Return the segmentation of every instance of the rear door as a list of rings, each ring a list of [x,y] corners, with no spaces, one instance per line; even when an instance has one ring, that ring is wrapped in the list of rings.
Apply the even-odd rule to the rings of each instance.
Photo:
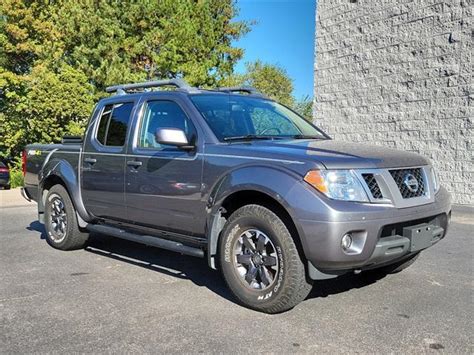
[[[205,211],[205,204],[201,198],[202,158],[199,153],[201,149],[201,139],[196,126],[193,122],[183,100],[175,95],[166,95],[160,94],[155,97],[149,96],[140,106],[140,116],[135,122],[134,134],[129,143],[129,153],[126,165],[126,192],[127,214],[131,222],[142,226],[188,234],[201,234],[203,222],[197,216],[199,211]],[[189,140],[196,145],[195,151],[185,151],[173,146],[161,145],[155,141],[155,131],[160,128],[178,128],[184,130]]]
[[[124,195],[125,175],[124,171],[126,158],[126,143],[131,121],[133,115],[134,101],[108,102],[100,109],[95,119],[90,125],[86,135],[81,167],[82,196],[86,209],[95,216],[119,220],[126,220],[126,212]]]

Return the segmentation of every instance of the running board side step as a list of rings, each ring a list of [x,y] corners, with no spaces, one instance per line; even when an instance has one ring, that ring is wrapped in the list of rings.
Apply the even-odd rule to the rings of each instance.
[[[139,243],[172,251],[196,257],[204,257],[204,251],[201,249],[184,245],[181,243],[168,240],[153,236],[137,234],[125,231],[125,230],[115,227],[97,224],[88,224],[86,228],[90,231],[104,234],[123,239]]]

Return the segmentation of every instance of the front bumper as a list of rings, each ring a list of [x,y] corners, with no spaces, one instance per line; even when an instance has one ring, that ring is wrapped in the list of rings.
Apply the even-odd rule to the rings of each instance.
[[[339,203],[327,206],[328,210],[318,216],[328,215],[328,220],[298,219],[299,229],[305,254],[311,266],[324,273],[336,275],[351,270],[360,270],[378,267],[401,260],[418,251],[436,243],[445,236],[449,222],[451,209],[450,194],[443,188],[436,194],[434,203],[406,208],[396,208],[389,206],[376,206],[368,204],[351,204],[352,211],[347,209],[347,202],[343,205]],[[410,229],[417,225],[430,226],[432,234],[431,243],[427,242],[419,249],[411,244],[414,239],[406,235]],[[359,242],[360,248],[354,253],[345,253],[341,247],[341,238],[348,233],[356,237]]]

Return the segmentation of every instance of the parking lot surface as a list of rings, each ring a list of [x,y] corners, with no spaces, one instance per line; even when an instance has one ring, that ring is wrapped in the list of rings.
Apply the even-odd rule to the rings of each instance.
[[[93,235],[87,249],[71,252],[59,251],[49,247],[44,238],[44,227],[37,222],[36,205],[25,201],[19,195],[19,190],[0,191],[0,353],[61,352],[149,352],[224,353],[275,353],[356,352],[363,353],[414,352],[473,353],[473,284],[474,216],[469,209],[455,211],[448,236],[434,247],[424,252],[413,266],[400,273],[377,279],[363,274],[343,276],[335,280],[317,282],[308,299],[289,312],[277,315],[266,315],[246,309],[236,304],[219,274],[207,267],[206,261],[105,236]]]

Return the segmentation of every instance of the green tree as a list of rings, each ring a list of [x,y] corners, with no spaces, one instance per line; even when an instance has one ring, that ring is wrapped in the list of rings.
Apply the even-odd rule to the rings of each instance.
[[[307,95],[296,101],[293,95],[293,82],[285,70],[279,66],[261,62],[261,61],[246,63],[246,71],[242,74],[232,74],[220,81],[219,86],[239,86],[248,85],[254,87],[269,97],[288,106],[293,109],[309,121],[312,121],[312,111],[313,105],[312,98]]]
[[[291,106],[294,104],[294,99],[292,95],[293,89],[293,82],[284,69],[279,66],[261,62],[261,61],[252,62],[246,63],[246,70],[244,74],[234,74],[222,79],[219,86],[237,86],[248,85],[254,87],[269,97],[277,101],[286,105]]]
[[[307,95],[298,100],[295,100],[294,104],[293,105],[293,109],[310,122],[312,122],[313,118],[313,101],[311,97]]]
[[[88,83],[87,78],[83,73],[65,64],[53,72],[45,66],[39,64],[32,68],[32,72],[27,75],[16,75],[9,72],[0,72],[0,87],[5,89],[2,100],[3,107],[0,112],[0,146],[2,155],[16,157],[25,145],[32,142],[55,142],[76,127],[81,125],[88,116],[93,105],[94,94],[92,85]]]
[[[261,62],[260,60],[254,62],[246,63],[246,71],[242,74],[232,74],[220,81],[219,85],[222,87],[235,86],[244,86],[246,85],[254,87],[261,92],[271,98],[290,107],[310,122],[312,122],[312,112],[313,104],[311,96],[305,96],[298,100],[293,97],[293,84],[291,79],[285,70],[279,66]],[[273,117],[262,114],[256,121],[256,126],[267,127],[270,125],[268,121],[274,120]]]
[[[153,1],[143,0],[105,1],[67,0],[55,1],[3,0],[0,4],[0,156],[18,156],[24,145],[33,142],[56,142],[64,133],[80,133],[85,124],[95,101],[104,94],[103,89],[109,85],[123,82],[144,80],[148,77],[185,77],[192,85],[215,86],[217,82],[230,75],[236,62],[242,57],[243,50],[231,44],[249,30],[248,23],[231,20],[237,15],[234,0],[167,0]]]

